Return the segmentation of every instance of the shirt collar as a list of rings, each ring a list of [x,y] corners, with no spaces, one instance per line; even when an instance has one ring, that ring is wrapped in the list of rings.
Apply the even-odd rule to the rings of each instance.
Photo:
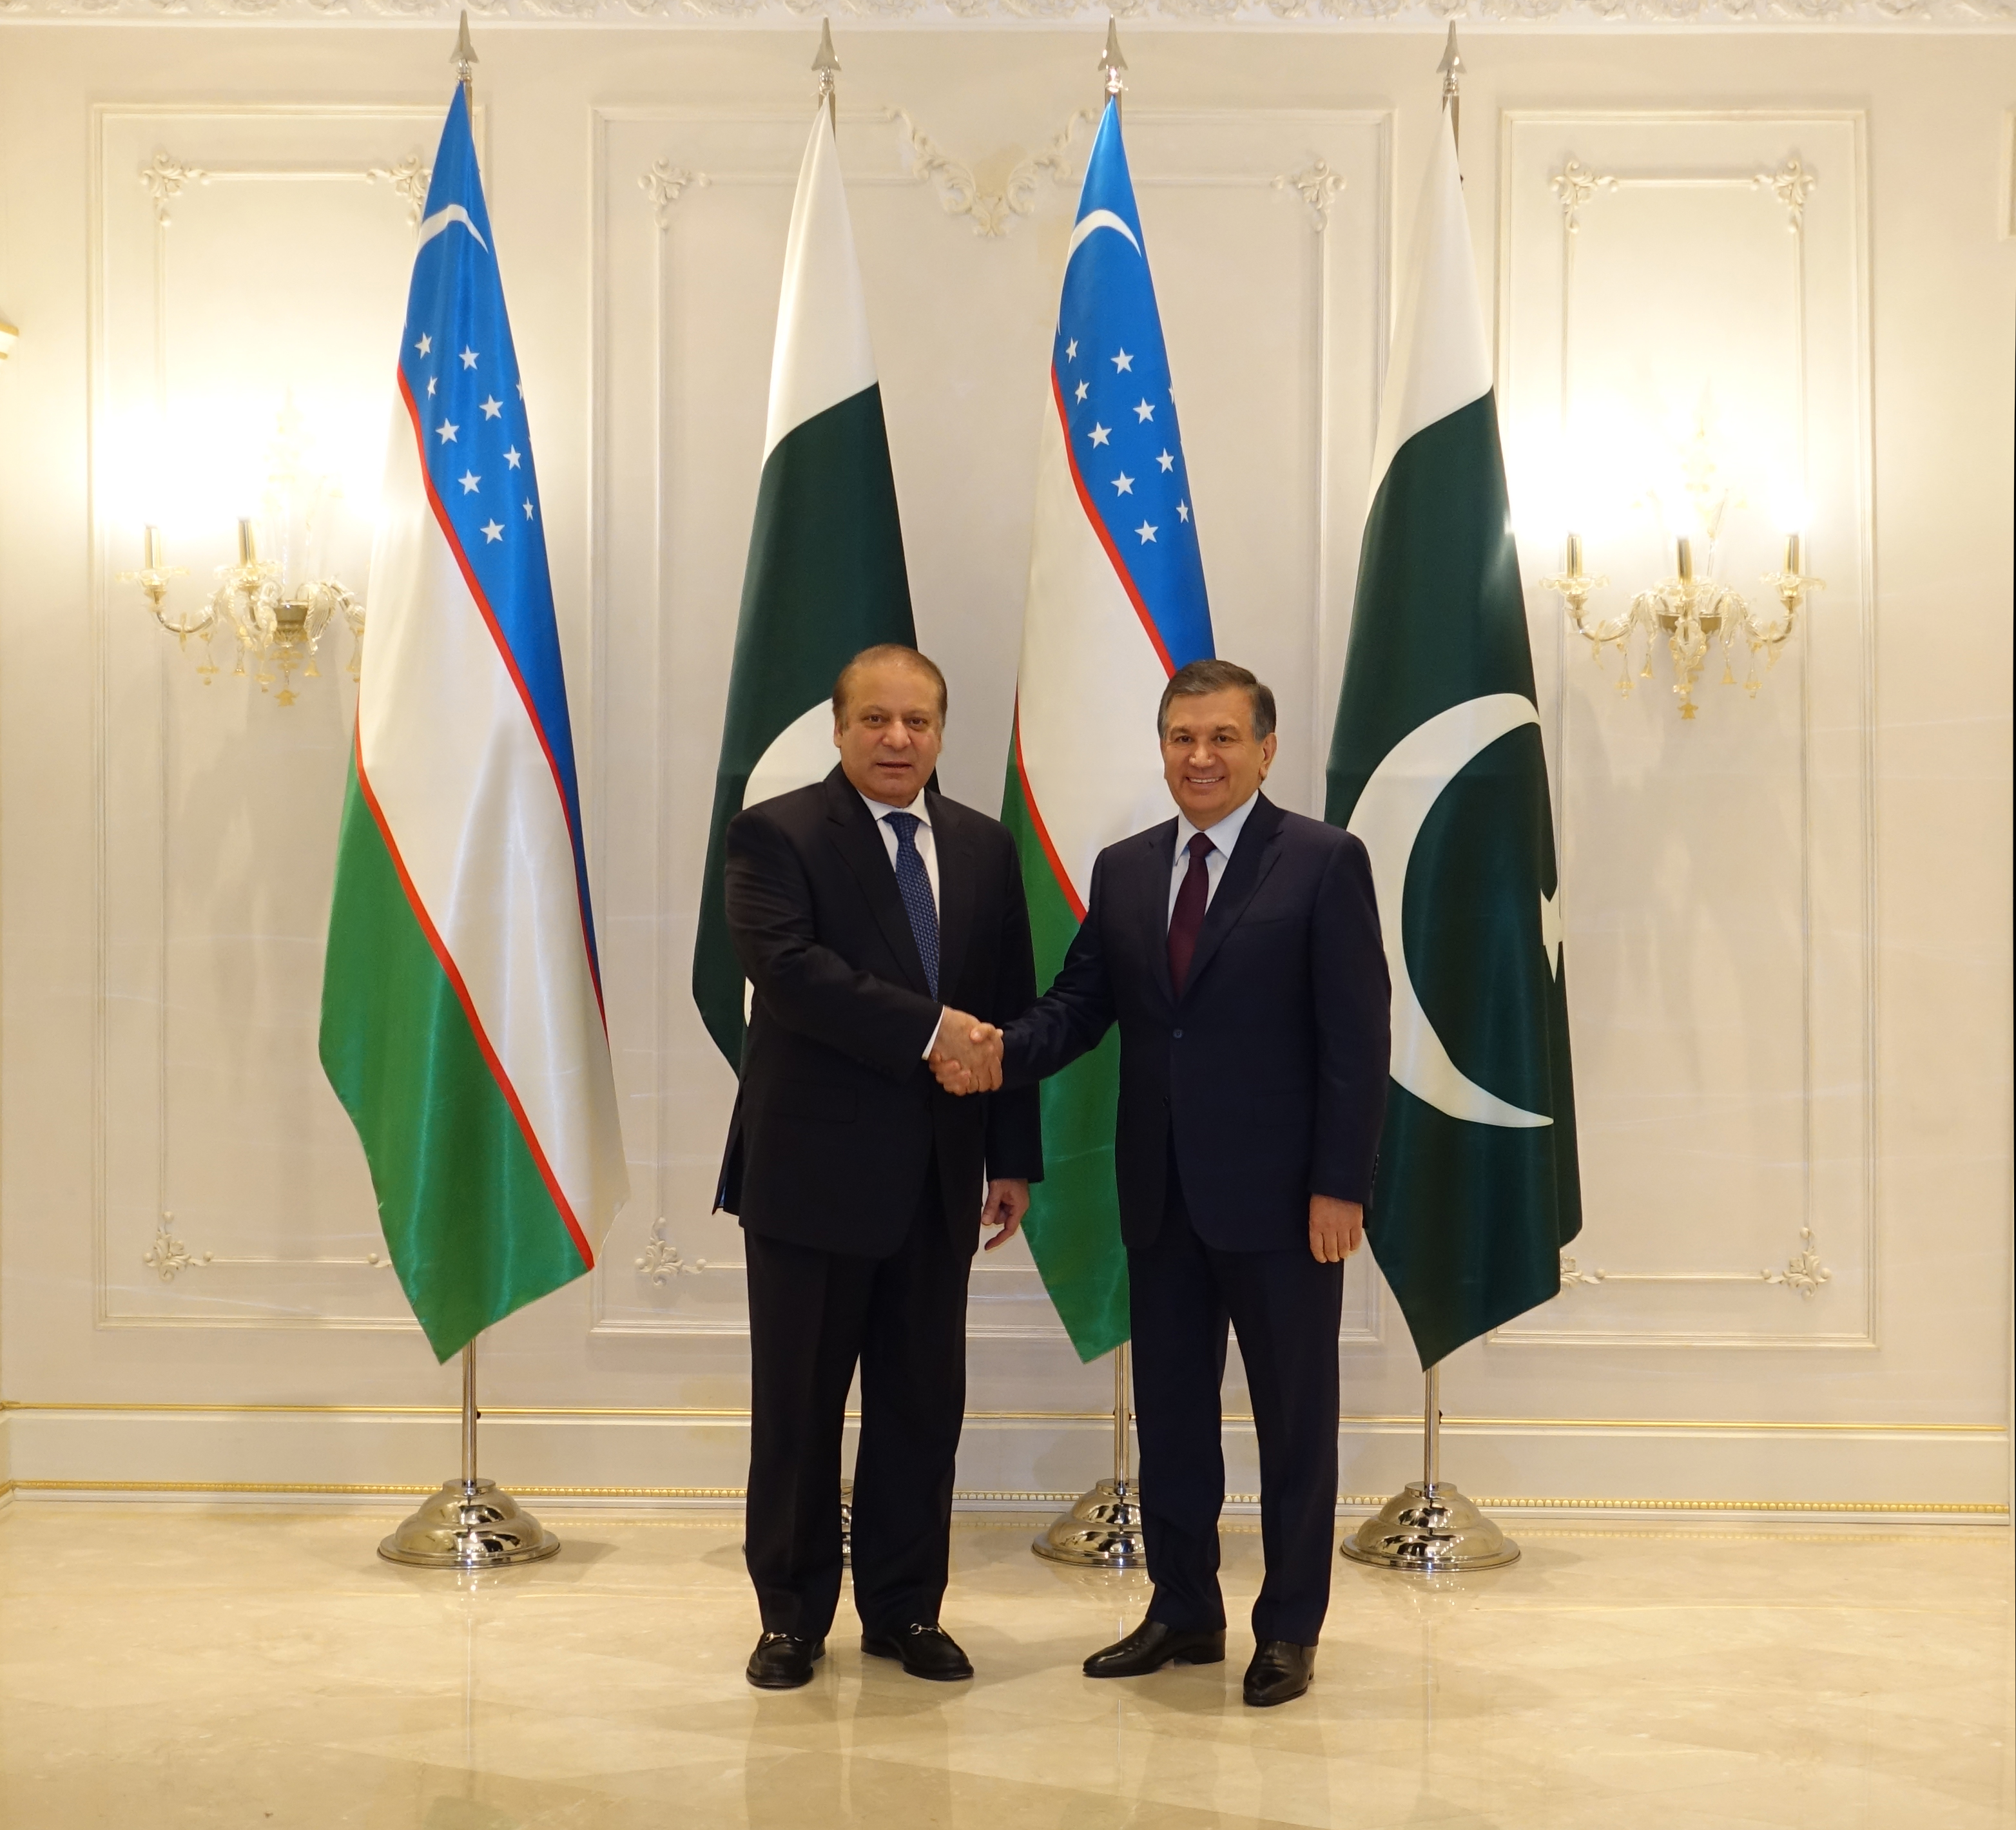
[[[1258,800],[1258,789],[1246,801],[1209,829],[1200,829],[1179,812],[1178,821],[1175,855],[1180,858],[1192,836],[1201,829],[1211,839],[1213,848],[1229,859],[1235,848],[1245,822]]]
[[[920,793],[909,807],[898,807],[876,800],[856,789],[873,817],[879,822],[891,814],[906,813],[914,816],[925,829],[931,829],[932,822],[928,807],[928,793]]]

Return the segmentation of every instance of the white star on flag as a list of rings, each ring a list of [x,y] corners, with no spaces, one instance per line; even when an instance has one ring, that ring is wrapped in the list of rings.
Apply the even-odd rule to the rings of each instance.
[[[1165,449],[1158,454],[1157,461],[1160,469],[1164,473],[1169,473],[1172,469],[1174,459],[1172,455]]]
[[[1152,419],[1154,410],[1153,406],[1143,398],[1137,405],[1136,410],[1138,422],[1145,422]]]
[[[478,354],[466,346],[464,351],[460,353],[460,358],[466,369],[473,369],[476,367],[478,358]]]
[[[1067,342],[1066,353],[1067,361],[1075,361],[1078,349],[1078,344],[1075,340]]]
[[[1082,404],[1087,397],[1089,392],[1089,385],[1082,381],[1075,387],[1075,401]]]
[[[1143,544],[1147,544],[1154,541],[1157,530],[1155,527],[1147,523],[1144,519],[1143,523],[1136,531]]]
[[[441,425],[435,430],[444,443],[455,441],[459,427],[445,419]]]
[[[1132,494],[1133,480],[1123,472],[1114,480],[1114,485],[1119,494]]]
[[[488,541],[497,541],[501,540],[504,530],[502,526],[493,520],[481,528]]]
[[[479,404],[486,418],[494,419],[500,416],[502,404],[492,397],[488,397]]]
[[[503,455],[508,467],[514,469],[520,467],[521,455],[514,446],[507,449]]]
[[[1111,360],[1114,363],[1117,372],[1130,372],[1133,356],[1122,348]]]
[[[1101,424],[1095,424],[1089,434],[1091,443],[1096,447],[1103,446],[1107,444],[1110,437],[1110,431]]]
[[[534,505],[529,498],[524,502],[524,512],[526,518],[529,520],[534,518]]]
[[[416,353],[423,358],[430,354],[431,351],[431,340],[430,336],[424,333],[416,345]]]
[[[463,476],[458,480],[465,493],[474,493],[480,484],[480,477],[471,472],[466,471]]]
[[[1177,509],[1179,519],[1183,522],[1186,523],[1190,519],[1190,511],[1186,502],[1179,502]]]
[[[436,388],[436,382],[435,378],[430,376],[427,382],[427,395],[430,397],[434,394]]]

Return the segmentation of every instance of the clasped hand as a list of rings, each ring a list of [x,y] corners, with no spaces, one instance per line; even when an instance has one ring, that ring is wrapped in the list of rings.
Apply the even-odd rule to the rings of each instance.
[[[950,1007],[945,1008],[929,1059],[930,1065],[941,1086],[949,1093],[958,1095],[996,1091],[1001,1084],[1003,1037],[999,1028]]]

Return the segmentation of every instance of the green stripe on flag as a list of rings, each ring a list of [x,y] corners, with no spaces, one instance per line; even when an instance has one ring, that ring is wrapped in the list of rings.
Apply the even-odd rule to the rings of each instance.
[[[813,706],[829,698],[840,669],[861,649],[886,642],[915,645],[915,629],[879,384],[867,388],[795,426],[772,449],[763,469],[752,527],[704,873],[692,979],[693,993],[710,1035],[738,1072],[743,1041],[743,976],[728,931],[723,888],[725,827],[741,809],[749,775],[776,736]]]
[[[1077,1353],[1087,1362],[1109,1352],[1130,1337],[1127,1258],[1121,1236],[1113,1156],[1119,1078],[1120,1040],[1117,1025],[1096,1049],[1041,1085],[1045,1180],[1033,1185],[1024,1231],[1047,1291]],[[1048,990],[1079,926],[1038,834],[1012,745],[1001,817],[1018,846],[1029,912],[1039,987]]]
[[[439,1360],[448,1360],[484,1328],[580,1275],[586,1267],[477,1040],[455,989],[418,921],[356,778],[354,754],[342,821],[325,971],[320,1054],[326,1074],[356,1127],[370,1164],[386,1244],[414,1312]]]

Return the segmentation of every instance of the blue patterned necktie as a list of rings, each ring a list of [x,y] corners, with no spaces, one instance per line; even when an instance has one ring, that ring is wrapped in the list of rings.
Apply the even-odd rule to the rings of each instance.
[[[921,822],[916,814],[894,811],[883,817],[896,838],[895,876],[931,996],[938,998],[940,955],[938,915],[926,867],[916,844],[915,833]]]

